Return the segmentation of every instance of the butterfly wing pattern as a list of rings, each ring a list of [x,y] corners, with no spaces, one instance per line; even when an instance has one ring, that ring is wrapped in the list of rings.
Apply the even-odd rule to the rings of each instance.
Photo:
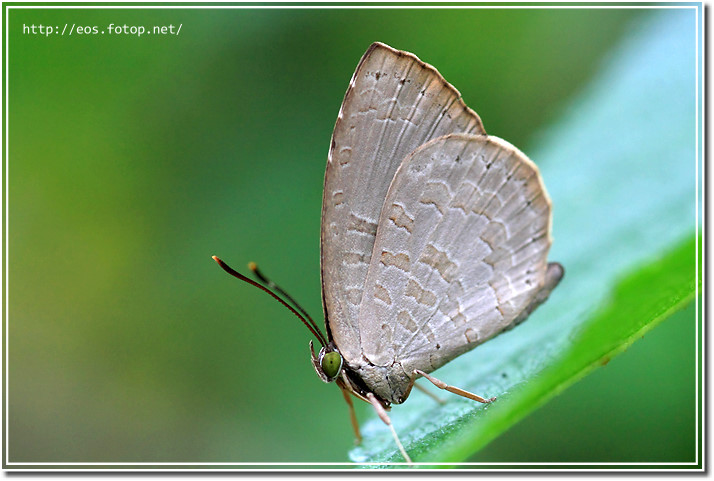
[[[551,204],[536,165],[507,141],[487,135],[477,114],[464,104],[458,91],[433,68],[413,55],[376,42],[364,54],[352,78],[337,119],[327,160],[322,213],[321,254],[323,301],[329,345],[322,347],[319,358],[312,354],[313,365],[323,381],[336,380],[350,406],[353,426],[359,440],[359,430],[349,394],[370,402],[390,429],[405,460],[411,461],[386,413],[390,405],[405,402],[417,377],[424,375],[436,386],[480,402],[493,401],[454,387],[428,375],[445,363],[526,319],[547,297],[563,276],[562,265],[546,262],[551,242]],[[323,360],[330,351],[340,353],[340,368],[326,369]]]
[[[547,256],[550,245],[551,204],[536,167],[525,155],[501,139],[486,135],[478,115],[466,106],[458,92],[436,70],[413,55],[376,42],[364,54],[352,78],[336,122],[326,168],[321,239],[323,297],[328,334],[352,374],[384,401],[399,403],[406,399],[417,369],[430,372],[515,324],[541,303],[563,274],[560,268],[548,269]]]
[[[535,165],[513,146],[496,137],[450,134],[430,141],[405,158],[397,172],[386,196],[380,219],[359,313],[362,359],[349,359],[348,364],[355,367],[375,394],[394,403],[406,398],[415,369],[430,372],[510,327],[546,283],[547,254],[550,243],[550,203]]]
[[[426,64],[410,53],[399,51],[380,43],[374,43],[363,56],[352,78],[335,125],[326,168],[322,216],[321,257],[323,296],[326,318],[340,322],[327,322],[327,329],[345,359],[355,359],[361,356],[359,341],[359,309],[377,229],[377,225],[387,191],[402,160],[411,152],[431,139],[453,132],[481,134],[485,132],[478,116],[461,100],[460,93],[443,78],[434,67]]]

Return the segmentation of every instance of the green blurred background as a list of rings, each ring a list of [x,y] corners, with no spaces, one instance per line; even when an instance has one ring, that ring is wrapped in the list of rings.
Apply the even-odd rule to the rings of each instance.
[[[252,259],[320,320],[319,237],[323,174],[330,136],[345,89],[361,54],[375,39],[412,52],[438,68],[480,115],[488,132],[505,138],[525,151],[589,81],[617,45],[653,11],[622,9],[11,9],[6,17],[9,39],[9,129],[8,210],[9,330],[8,420],[9,462],[345,462],[354,438],[339,390],[318,380],[309,362],[308,331],[275,301],[223,273],[209,257],[215,253],[240,270]],[[473,459],[480,461],[692,461],[695,444],[694,306],[672,317],[624,353],[510,430]],[[23,25],[48,25],[61,29],[65,23],[105,28],[109,25],[182,25],[179,36],[88,35],[24,35]],[[373,416],[368,405],[357,405],[360,420]]]

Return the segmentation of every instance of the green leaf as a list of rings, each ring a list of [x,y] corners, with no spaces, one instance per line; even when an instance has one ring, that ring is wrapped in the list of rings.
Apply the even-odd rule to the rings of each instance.
[[[672,313],[693,301],[702,279],[696,257],[698,247],[697,216],[701,209],[696,193],[699,160],[695,134],[698,109],[696,92],[695,21],[694,11],[668,10],[635,27],[632,36],[616,50],[599,74],[551,129],[540,136],[540,146],[525,151],[538,163],[554,205],[553,243],[550,259],[564,264],[566,276],[549,300],[527,322],[459,358],[435,373],[439,379],[487,397],[498,396],[498,401],[485,406],[450,394],[445,405],[438,405],[424,395],[413,394],[404,406],[398,406],[390,413],[397,432],[415,462],[460,463],[525,416],[595,368],[607,362]],[[363,426],[363,443],[350,452],[350,458],[357,463],[403,462],[386,426],[375,417]]]

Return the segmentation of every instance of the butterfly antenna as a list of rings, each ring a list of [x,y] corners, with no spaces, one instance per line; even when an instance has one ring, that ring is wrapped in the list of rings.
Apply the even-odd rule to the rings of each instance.
[[[327,342],[323,335],[319,330],[314,328],[302,315],[271,290],[255,281],[239,273],[226,264],[216,256],[211,256],[223,270],[237,278],[266,292],[288,309],[297,317],[301,320],[310,331],[318,340],[323,346],[327,346]]]
[[[288,300],[310,323],[316,331],[320,331],[320,330],[315,322],[311,317],[299,304],[295,299],[291,297],[288,293],[275,283],[267,278],[258,268],[257,264],[253,262],[249,262],[248,267],[263,284],[266,287],[274,291],[283,296],[283,298]]]

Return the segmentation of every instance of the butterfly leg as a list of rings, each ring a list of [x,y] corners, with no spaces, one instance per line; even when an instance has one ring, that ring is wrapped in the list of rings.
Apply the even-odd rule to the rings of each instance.
[[[472,393],[456,387],[448,385],[442,381],[435,378],[424,372],[420,370],[414,370],[414,374],[422,375],[431,382],[437,387],[467,398],[483,403],[488,403],[492,402],[497,398],[493,397],[488,399],[479,396]]]
[[[392,433],[394,439],[402,455],[408,464],[412,464],[412,460],[407,453],[399,439],[390,419],[387,414],[386,411],[382,405],[377,399],[373,393],[370,392],[365,395],[367,399],[373,407],[382,421],[389,427]]]
[[[435,401],[440,404],[445,404],[446,402],[445,400],[437,396],[423,386],[415,382],[413,385],[415,387],[430,397]]]
[[[362,439],[359,427],[357,420],[353,403],[349,393],[347,390],[341,387],[341,391],[348,405],[350,417],[353,429],[355,433],[356,437],[356,444],[361,443]]]

